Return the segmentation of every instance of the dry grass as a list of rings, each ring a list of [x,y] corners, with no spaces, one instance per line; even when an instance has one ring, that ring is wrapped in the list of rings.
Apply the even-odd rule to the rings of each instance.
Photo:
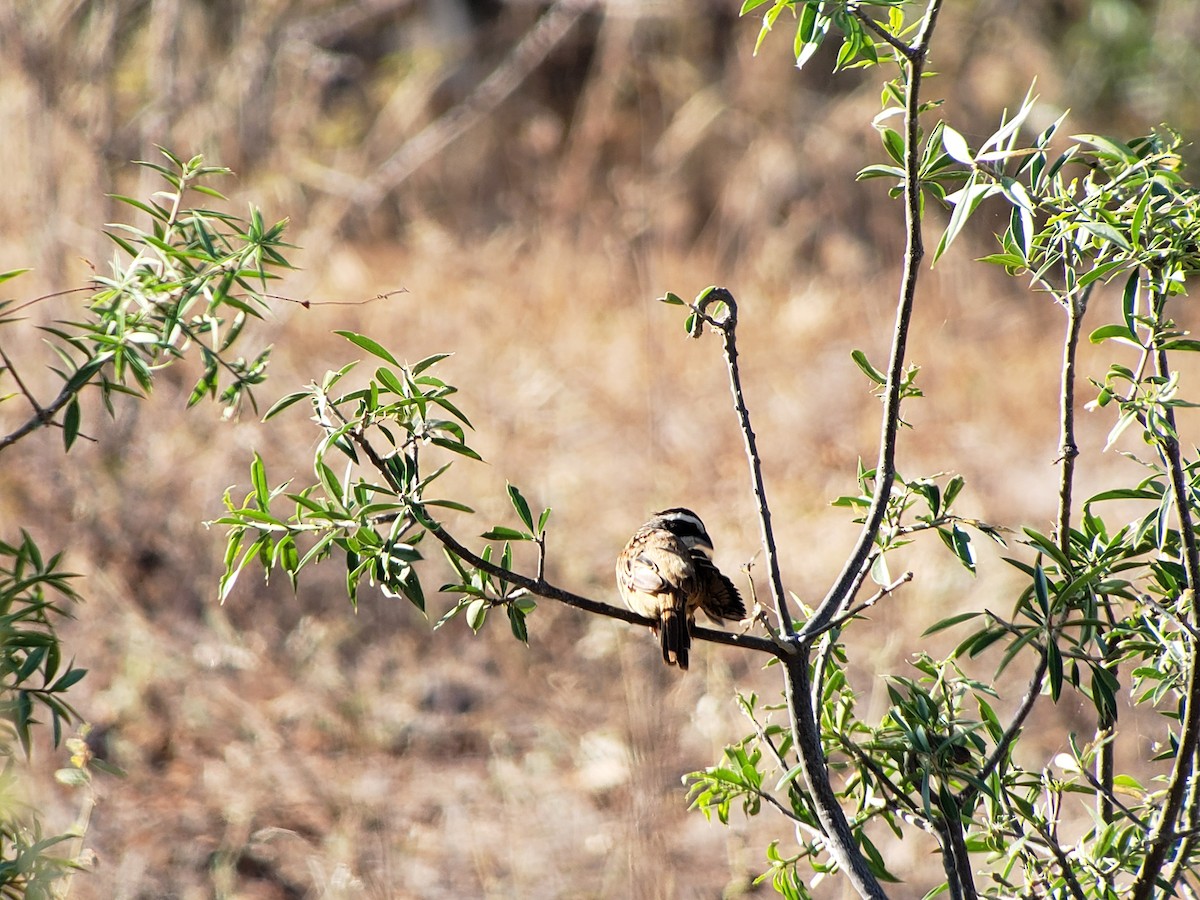
[[[92,98],[80,81],[39,92],[27,68],[5,111],[46,115],[2,149],[15,212],[0,238],[0,269],[48,261],[31,290],[74,283],[87,274],[75,256],[104,259],[95,232],[113,213],[98,200],[117,161],[147,154],[149,140],[201,148],[249,173],[227,191],[295,218],[300,271],[279,289],[290,297],[356,301],[404,286],[407,294],[353,306],[282,307],[258,338],[277,344],[269,400],[357,355],[332,329],[365,330],[409,360],[451,349],[442,374],[459,387],[487,465],[458,465],[451,487],[478,507],[477,532],[505,517],[504,481],[554,509],[549,578],[611,600],[611,558],[647,510],[684,502],[703,513],[728,571],[753,558],[758,536],[717,344],[687,342],[674,312],[652,298],[724,282],[741,300],[747,395],[766,461],[788,585],[806,600],[820,597],[856,531],[827,501],[853,489],[856,460],[874,457],[878,407],[848,357],[855,347],[881,359],[888,339],[899,256],[898,213],[877,182],[855,187],[851,173],[879,155],[868,121],[877,108],[877,78],[792,73],[778,51],[751,62],[752,25],[684,18],[659,9],[588,19],[514,97],[396,190],[368,221],[346,220],[346,238],[327,227],[339,203],[318,189],[315,167],[363,178],[395,143],[453,103],[505,49],[483,38],[450,79],[454,49],[430,40],[377,59],[359,30],[347,50],[299,44],[267,61],[276,77],[235,98],[238,73],[176,63],[179,108],[150,104],[130,54],[171,37],[150,27],[92,61],[115,85],[111,118],[79,119]],[[706,645],[686,678],[663,670],[646,635],[544,604],[533,616],[528,649],[496,626],[473,638],[459,622],[434,634],[414,609],[370,595],[352,613],[335,566],[313,574],[297,595],[247,578],[224,609],[213,604],[222,535],[204,529],[226,485],[242,484],[252,449],[266,457],[273,481],[304,477],[315,437],[298,411],[266,429],[252,420],[220,425],[211,409],[182,413],[183,379],[168,378],[151,400],[91,429],[98,439],[60,462],[54,434],[8,452],[0,482],[0,518],[30,526],[47,547],[66,546],[91,598],[62,633],[89,675],[72,696],[96,728],[95,747],[129,776],[100,779],[87,842],[100,862],[72,885],[75,897],[697,897],[736,896],[762,868],[765,843],[791,834],[770,814],[725,828],[686,813],[679,775],[711,763],[747,729],[730,700],[735,689],[774,696],[778,680],[756,660]],[[1046,525],[1053,515],[1059,317],[1043,303],[969,262],[967,247],[925,276],[912,350],[928,398],[910,405],[902,472],[962,471],[969,483],[962,509],[996,523]],[[948,612],[1006,603],[1013,580],[992,552],[975,581],[930,544],[896,561],[918,577],[849,638],[866,715],[883,712],[880,678],[925,646],[920,629]],[[1028,40],[986,56],[980,35],[1001,21],[978,3],[975,19],[947,18],[941,70],[950,113],[984,128],[1041,70],[1043,93],[1059,95],[1048,49]],[[278,4],[224,35],[203,31],[188,3],[177,27],[226,61],[280,28],[273,16],[320,17],[322,3]],[[1085,493],[1127,465],[1099,452],[1106,423],[1088,418],[1084,443]],[[934,860],[920,839],[887,850],[916,897]],[[80,798],[43,780],[37,786],[51,826],[70,823]],[[483,34],[518,35],[532,13],[517,5]],[[320,82],[314,61],[346,66],[358,58],[368,73]],[[416,33],[421,18],[410,10],[388,35]],[[1066,702],[1058,711],[1085,732],[1089,719]],[[250,142],[256,114],[270,141]],[[93,155],[100,132],[111,157]]]

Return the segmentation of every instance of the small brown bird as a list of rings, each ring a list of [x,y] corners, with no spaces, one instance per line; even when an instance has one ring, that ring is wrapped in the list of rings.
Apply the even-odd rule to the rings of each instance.
[[[618,558],[616,568],[617,585],[625,604],[633,611],[656,622],[654,629],[660,640],[664,662],[687,670],[692,630],[698,608],[720,625],[725,618],[739,620],[745,617],[745,606],[735,586],[712,562],[713,545],[701,519],[688,508],[671,508],[657,513],[637,530]]]

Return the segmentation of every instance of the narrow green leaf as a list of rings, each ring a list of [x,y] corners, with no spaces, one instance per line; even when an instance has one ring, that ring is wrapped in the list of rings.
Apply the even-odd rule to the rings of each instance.
[[[866,376],[877,385],[881,386],[886,384],[886,377],[871,364],[863,351],[855,349],[851,352],[852,359],[855,363]]]
[[[934,264],[940,258],[953,242],[982,201],[991,191],[991,186],[977,182],[978,174],[973,171],[962,189],[949,197],[954,204],[950,220],[935,251],[933,259]]]
[[[525,617],[525,613],[511,603],[507,605],[507,613],[511,630],[515,638],[528,646],[528,632]]]
[[[467,445],[463,443],[456,441],[438,437],[430,437],[431,443],[478,461],[482,461],[482,457]]]
[[[511,502],[520,519],[531,531],[535,530],[531,510],[526,500],[516,486],[508,482],[507,487],[508,494]]]
[[[514,529],[502,526],[496,526],[480,535],[486,540],[507,541],[515,540],[518,541],[530,541],[534,539],[531,534]]]
[[[306,390],[291,393],[281,398],[273,404],[263,417],[264,423],[280,413],[284,410],[298,402],[312,396],[310,392]]]
[[[410,373],[415,377],[427,369],[441,361],[450,357],[453,354],[445,353],[441,353],[432,355],[421,360],[409,368]]]
[[[65,408],[62,428],[63,432],[64,450],[69,451],[78,437],[81,423],[81,410],[78,396],[76,393]]]
[[[1200,340],[1192,339],[1174,339],[1163,344],[1162,349],[1170,351],[1175,350],[1189,352],[1195,352],[1200,351]]]
[[[401,363],[387,350],[381,345],[367,336],[349,330],[336,330],[334,332],[375,356],[399,367]]]

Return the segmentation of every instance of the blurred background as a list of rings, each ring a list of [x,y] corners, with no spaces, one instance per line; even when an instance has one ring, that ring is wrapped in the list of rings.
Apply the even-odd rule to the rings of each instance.
[[[275,288],[284,300],[249,341],[276,346],[261,406],[361,354],[331,331],[365,331],[410,362],[439,351],[487,464],[457,464],[451,487],[480,513],[456,524],[468,535],[509,520],[504,482],[517,483],[535,507],[553,506],[548,577],[564,587],[616,603],[611,564],[627,537],[652,509],[687,504],[704,517],[726,572],[755,562],[758,531],[718,342],[686,342],[678,310],[653,301],[669,289],[689,298],[709,283],[725,284],[740,301],[744,388],[760,441],[788,587],[807,603],[824,595],[857,531],[831,499],[855,491],[856,464],[875,458],[879,406],[849,356],[854,348],[885,361],[903,248],[901,210],[880,180],[855,184],[854,172],[884,156],[872,124],[887,69],[831,76],[836,41],[798,73],[785,27],[753,58],[758,19],[739,19],[737,0],[609,0],[589,5],[497,0],[18,0],[0,5],[0,167],[5,171],[0,269],[35,268],[5,288],[21,300],[85,284],[112,254],[104,226],[130,214],[105,194],[146,195],[160,186],[129,160],[156,158],[155,144],[236,170],[218,186],[239,212],[253,201],[270,221],[288,217],[296,271]],[[224,535],[201,524],[219,515],[223,490],[245,491],[252,451],[265,457],[272,482],[306,479],[316,436],[299,405],[264,429],[250,413],[231,423],[207,406],[186,413],[187,371],[169,369],[152,399],[88,421],[96,438],[63,460],[52,432],[9,449],[0,476],[2,538],[28,527],[48,551],[63,546],[89,600],[63,632],[69,652],[91,672],[70,697],[93,725],[92,746],[128,777],[100,777],[86,841],[98,862],[71,886],[79,898],[517,897],[736,897],[765,866],[765,844],[794,838],[770,812],[723,827],[688,812],[679,776],[719,761],[722,746],[750,732],[732,700],[737,689],[774,699],[780,685],[762,659],[703,644],[686,676],[663,668],[649,635],[544,603],[530,619],[530,646],[515,643],[501,623],[474,638],[460,621],[437,632],[408,604],[365,593],[353,611],[336,563],[310,574],[297,594],[247,573],[224,608],[214,602]],[[1048,528],[1054,515],[1060,315],[1050,302],[978,264],[1002,219],[984,215],[935,270],[923,273],[910,353],[927,397],[906,406],[901,474],[963,473],[968,483],[958,511],[1002,525]],[[976,141],[1037,82],[1039,127],[1070,108],[1069,129],[1133,137],[1165,122],[1192,136],[1200,131],[1200,7],[1188,0],[962,0],[945,4],[925,97],[945,99],[942,115]],[[881,674],[904,673],[914,651],[947,651],[955,635],[922,640],[924,626],[952,612],[1011,604],[1014,579],[996,553],[981,547],[981,575],[973,580],[934,542],[916,544],[891,563],[917,577],[846,638],[865,716],[884,712]],[[1099,451],[1111,421],[1085,416],[1080,497],[1131,474],[1129,462]],[[902,897],[921,897],[936,860],[921,838],[884,846]],[[62,757],[39,745],[37,801],[58,830],[75,821],[81,797],[48,779]],[[46,361],[30,333],[10,326],[1,337],[31,375]],[[1046,714],[1087,735],[1092,721],[1071,697]],[[72,297],[37,304],[32,323],[73,317]],[[8,432],[25,413],[16,402],[0,406],[0,429]],[[1089,325],[1104,324],[1116,299],[1102,296]],[[1084,376],[1100,377],[1104,363],[1084,349]],[[930,210],[931,236],[946,217]]]

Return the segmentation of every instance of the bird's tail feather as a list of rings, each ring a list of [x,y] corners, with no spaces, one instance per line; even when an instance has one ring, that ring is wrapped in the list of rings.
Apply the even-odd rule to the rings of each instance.
[[[680,669],[687,671],[691,639],[686,615],[681,610],[667,609],[662,614],[660,628],[660,639],[664,661],[668,664],[678,665]]]

